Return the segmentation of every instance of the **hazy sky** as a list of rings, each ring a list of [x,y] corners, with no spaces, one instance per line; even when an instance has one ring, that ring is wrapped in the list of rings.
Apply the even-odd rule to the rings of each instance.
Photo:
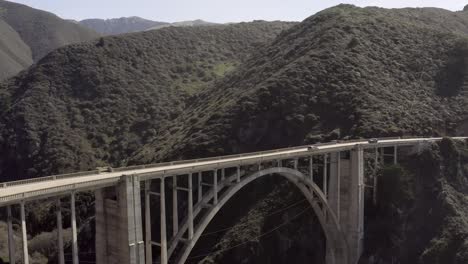
[[[170,22],[199,19],[215,22],[230,22],[249,21],[257,19],[271,20],[301,21],[313,14],[328,7],[343,3],[348,3],[360,6],[378,6],[390,8],[409,7],[438,7],[453,10],[461,10],[467,4],[468,0],[424,0],[420,1],[386,0],[377,1],[365,0],[324,0],[320,1],[315,0],[200,0],[9,0],[25,4],[36,8],[52,12],[63,18],[80,20],[87,18],[111,18],[127,16],[137,16],[158,21],[165,21]]]

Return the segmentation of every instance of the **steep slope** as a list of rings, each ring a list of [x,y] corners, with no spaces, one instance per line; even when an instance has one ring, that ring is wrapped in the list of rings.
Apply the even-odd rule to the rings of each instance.
[[[0,178],[4,180],[69,171],[84,170],[105,164],[116,166],[124,164],[130,154],[138,149],[156,135],[182,112],[190,94],[203,90],[206,85],[213,83],[247,58],[252,50],[262,47],[263,43],[270,41],[284,29],[288,28],[293,24],[280,22],[274,23],[259,22],[221,26],[184,28],[175,27],[152,31],[102,38],[95,42],[73,45],[59,49],[51,53],[27,71],[0,87],[1,137]]]
[[[12,76],[16,74],[22,70],[28,67],[33,63],[31,51],[29,47],[25,44],[16,31],[11,28],[7,23],[0,19],[0,36],[2,36],[0,39],[0,80],[2,80]]]
[[[27,6],[6,1],[0,0],[1,18],[9,24],[20,36],[23,40],[31,49],[34,61],[37,61],[51,51],[59,47],[70,44],[95,39],[100,35],[93,31],[71,22],[60,18],[53,14],[43,11],[31,8]]]
[[[453,264],[468,263],[468,148],[466,142],[456,142],[445,138],[442,142],[428,146],[420,153],[409,157],[402,167],[394,166],[383,169],[379,182],[379,201],[373,217],[367,218],[366,245],[367,249],[361,263],[391,263],[396,260],[403,264],[444,264],[448,263]]]
[[[113,35],[143,31],[155,27],[161,27],[169,24],[170,23],[153,21],[145,19],[138,17],[121,17],[123,18],[107,19],[88,19],[80,21],[79,24],[83,26],[91,29],[104,35]]]
[[[466,12],[456,13],[439,9],[413,9],[391,10],[375,8],[358,8],[346,4],[320,12],[283,33],[267,48],[260,51],[231,74],[197,97],[183,115],[173,122],[168,134],[159,136],[143,150],[136,153],[132,163],[144,163],[167,159],[196,157],[275,148],[337,138],[367,136],[436,135],[453,134],[466,116],[466,98],[461,91],[466,76],[468,17]]]

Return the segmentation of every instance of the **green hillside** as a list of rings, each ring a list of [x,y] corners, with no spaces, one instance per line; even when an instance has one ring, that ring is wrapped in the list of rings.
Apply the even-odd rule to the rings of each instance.
[[[33,63],[31,51],[29,47],[23,41],[15,30],[10,27],[7,23],[0,19],[0,35],[2,36],[0,39],[0,80],[2,80],[12,76],[16,74],[22,70],[28,67]]]
[[[172,122],[167,134],[156,137],[154,143],[135,153],[133,163],[143,163],[169,159],[197,157],[275,148],[348,137],[361,137],[419,135],[452,135],[465,132],[459,129],[467,117],[465,83],[467,79],[466,59],[468,48],[468,13],[462,12],[456,13],[439,9],[409,9],[393,10],[374,8],[359,8],[352,6],[342,5],[319,13],[283,33],[268,47],[257,52],[234,72],[199,95],[182,115]]]
[[[110,164],[114,166],[124,165],[129,156],[158,134],[167,132],[164,127],[177,118],[192,101],[190,96],[203,90],[205,86],[215,82],[245,61],[251,52],[271,40],[283,30],[290,27],[292,23],[274,22],[256,22],[222,26],[187,28],[171,28],[112,37],[106,37],[90,43],[73,45],[54,51],[28,70],[3,85],[0,89],[1,129],[0,146],[3,154],[0,158],[0,176],[2,180],[37,176],[61,172],[91,169],[98,165]]]
[[[0,17],[10,25],[20,36],[23,40],[31,49],[34,61],[37,61],[51,51],[59,47],[70,44],[94,39],[99,36],[96,32],[66,20],[60,18],[53,14],[16,3],[0,0]]]

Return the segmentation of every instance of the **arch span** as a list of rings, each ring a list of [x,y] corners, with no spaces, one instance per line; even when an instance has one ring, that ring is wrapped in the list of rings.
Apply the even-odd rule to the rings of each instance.
[[[282,176],[295,185],[302,193],[308,201],[318,218],[327,241],[327,264],[344,264],[348,263],[348,255],[346,241],[334,212],[330,208],[324,195],[321,189],[301,172],[293,169],[282,167],[275,167],[258,171],[250,175],[243,177],[240,182],[233,185],[228,188],[219,199],[217,204],[211,207],[208,212],[204,215],[199,223],[196,227],[193,237],[181,251],[176,263],[182,264],[186,261],[195,245],[208,225],[224,205],[240,190],[252,182],[264,176],[275,174]],[[236,177],[231,177],[225,180],[231,183]]]

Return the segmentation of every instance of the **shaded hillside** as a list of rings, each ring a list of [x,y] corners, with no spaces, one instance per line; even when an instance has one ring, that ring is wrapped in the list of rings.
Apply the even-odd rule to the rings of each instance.
[[[409,9],[393,10],[374,8],[358,8],[346,4],[320,12],[280,35],[269,47],[258,52],[234,72],[197,97],[183,115],[173,122],[168,134],[158,137],[145,150],[135,153],[134,163],[144,163],[167,159],[197,157],[282,147],[338,138],[366,136],[437,135],[454,134],[458,126],[466,117],[464,83],[468,77],[466,69],[468,14],[464,12],[456,13],[439,9]]]
[[[138,17],[121,17],[123,18],[105,19],[87,19],[77,22],[83,26],[89,28],[104,35],[113,35],[143,31],[155,27],[161,27],[169,24],[170,23],[153,21],[145,19]]]
[[[27,71],[6,83],[0,89],[1,129],[0,146],[3,154],[0,158],[1,180],[36,176],[67,171],[86,170],[98,165],[109,164],[116,166],[124,164],[130,155],[158,134],[168,130],[160,130],[177,117],[185,108],[186,100],[191,93],[196,93],[226,74],[246,59],[252,50],[262,47],[263,43],[270,41],[284,29],[289,28],[292,24],[279,22],[275,23],[258,22],[221,26],[185,28],[171,28],[119,36],[102,38],[92,43],[74,45],[59,49],[51,53]]]
[[[31,51],[29,47],[23,41],[15,30],[10,27],[7,23],[0,19],[0,36],[2,36],[0,39],[0,80],[2,80],[12,76],[16,74],[22,70],[28,67],[33,63]]]
[[[373,217],[369,217],[366,234],[366,251],[361,263],[395,263],[395,259],[402,264],[456,264],[468,263],[468,147],[466,142],[455,142],[449,139],[445,139],[441,142],[427,147],[422,153],[413,155],[403,164],[403,168],[394,166],[383,169],[379,182],[379,202]]]
[[[37,61],[52,50],[65,45],[95,39],[100,35],[93,31],[71,22],[60,18],[53,14],[16,3],[0,0],[0,17],[5,21],[19,34],[22,39],[30,48],[32,52],[33,60]]]

